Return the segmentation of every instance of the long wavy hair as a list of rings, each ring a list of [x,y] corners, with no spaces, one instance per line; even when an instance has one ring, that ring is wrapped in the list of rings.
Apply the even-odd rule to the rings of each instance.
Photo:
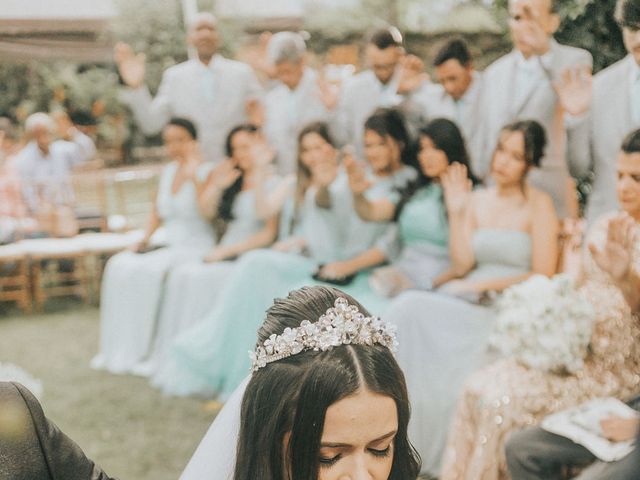
[[[241,192],[244,179],[244,171],[238,166],[242,173],[231,186],[223,191],[218,208],[217,219],[228,222],[234,219],[232,211],[234,202],[237,196]],[[231,158],[233,155],[233,139],[237,134],[242,132],[254,134],[259,131],[258,127],[252,124],[242,124],[231,129],[226,138],[225,143],[225,152],[227,157]]]
[[[419,130],[419,138],[426,137],[430,139],[438,150],[442,150],[445,153],[449,166],[455,162],[459,163],[467,167],[467,174],[474,184],[478,184],[479,180],[473,175],[470,165],[469,157],[464,139],[459,128],[453,121],[443,118],[436,118],[428,123]],[[401,199],[396,208],[395,216],[396,220],[400,215],[403,209],[406,204],[418,190],[431,184],[435,179],[426,176],[419,165],[417,169],[418,175],[416,180],[407,185],[401,192]]]

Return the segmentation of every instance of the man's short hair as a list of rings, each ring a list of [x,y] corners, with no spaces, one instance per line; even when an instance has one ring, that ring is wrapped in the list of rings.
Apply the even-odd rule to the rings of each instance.
[[[32,113],[26,120],[25,123],[25,133],[33,133],[36,129],[41,128],[45,128],[52,132],[55,130],[55,124],[51,117],[47,114],[42,112]]]
[[[629,154],[640,153],[640,128],[631,132],[627,135],[623,141],[621,149],[623,153]]]
[[[287,62],[298,63],[303,60],[306,50],[306,45],[302,36],[296,33],[288,31],[283,31],[273,35],[268,44],[267,49],[267,59],[272,65],[276,65]]]
[[[188,20],[188,30],[189,32],[193,31],[198,23],[202,21],[209,23],[215,27],[217,24],[217,19],[213,13],[204,11],[196,13],[193,17]]]
[[[434,66],[440,66],[449,60],[456,59],[461,65],[466,66],[471,62],[471,55],[465,41],[461,39],[454,39],[447,42],[438,52],[434,60]]]
[[[629,27],[636,28],[640,27],[640,0],[618,0],[616,5],[614,17],[617,23],[622,27]]]
[[[402,35],[396,27],[392,26],[374,31],[370,36],[367,43],[373,45],[380,50],[384,50],[390,47],[402,47],[403,41]]]

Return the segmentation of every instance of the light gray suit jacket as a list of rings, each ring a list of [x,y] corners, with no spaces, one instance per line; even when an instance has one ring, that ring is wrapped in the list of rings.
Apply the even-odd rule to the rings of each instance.
[[[630,82],[632,70],[638,67],[632,55],[626,57],[597,74],[594,78],[592,103],[589,115],[581,126],[580,133],[572,139],[572,150],[576,152],[578,157],[575,163],[578,168],[575,174],[585,177],[590,171],[594,171],[594,181],[587,208],[587,218],[590,224],[600,216],[618,208],[616,193],[616,161],[622,142],[626,135],[636,128],[640,128],[640,124],[634,124],[631,113],[630,98],[631,87]]]
[[[566,216],[566,202],[569,173],[566,154],[567,134],[563,113],[551,81],[558,80],[564,70],[571,67],[592,65],[592,56],[585,50],[562,45],[552,40],[549,65],[545,68],[545,75],[541,81],[532,83],[527,93],[521,97],[521,103],[516,105],[515,94],[516,90],[515,86],[519,57],[519,53],[515,50],[497,60],[486,69],[483,75],[483,89],[481,95],[481,108],[482,150],[476,171],[481,177],[486,178],[489,173],[491,161],[501,128],[506,124],[518,120],[536,120],[545,128],[548,140],[546,151],[540,169],[530,173],[529,180],[531,184],[550,194],[560,217]]]
[[[270,143],[277,151],[277,161],[278,173],[283,174],[295,173],[297,169],[297,138],[300,131],[310,123],[316,121],[328,121],[332,115],[325,107],[320,98],[320,92],[317,82],[317,75],[312,69],[306,68],[302,78],[296,89],[292,91],[285,85],[280,83],[267,93],[265,100],[265,122],[264,131]]]
[[[354,146],[358,154],[362,158],[364,151],[363,141],[364,137],[364,124],[368,117],[379,107],[398,107],[405,99],[396,93],[397,89],[397,71],[387,86],[382,85],[375,75],[372,70],[365,70],[346,81],[342,89],[338,106],[332,121],[332,133],[337,142],[342,145],[350,144]]]
[[[235,126],[247,121],[246,110],[246,101],[253,97],[261,97],[261,88],[250,66],[218,55],[212,60],[213,84],[207,84],[203,78],[203,69],[207,68],[197,60],[190,60],[171,67],[165,71],[156,97],[152,98],[147,86],[136,89],[127,89],[122,92],[121,98],[132,110],[137,121],[144,133],[149,135],[158,133],[172,116],[185,117],[194,122],[198,130],[200,144],[205,160],[217,162],[223,158],[226,134]],[[213,94],[207,94],[205,88],[213,88]]]
[[[480,96],[482,91],[483,77],[480,72],[474,72],[473,80],[463,98],[465,105],[463,115],[459,123],[456,113],[456,102],[451,96],[447,94],[442,85],[428,83],[413,95],[413,101],[420,109],[420,123],[423,124],[437,118],[445,118],[457,123],[463,135],[471,161],[472,169],[476,174],[477,164],[480,160],[479,151],[482,145],[480,123],[482,118],[481,113]]]

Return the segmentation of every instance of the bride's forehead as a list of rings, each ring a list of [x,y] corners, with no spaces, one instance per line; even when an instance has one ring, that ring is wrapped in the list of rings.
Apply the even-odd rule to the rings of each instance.
[[[321,443],[340,443],[354,446],[367,444],[382,437],[390,432],[397,430],[398,425],[397,408],[396,403],[391,397],[366,391],[360,391],[334,403],[327,409]]]

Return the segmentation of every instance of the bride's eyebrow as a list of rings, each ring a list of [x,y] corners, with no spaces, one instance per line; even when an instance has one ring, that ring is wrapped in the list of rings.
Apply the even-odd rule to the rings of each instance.
[[[320,446],[322,448],[341,448],[350,447],[353,445],[342,443],[326,442],[322,442]],[[376,443],[390,438],[396,435],[397,431],[398,430],[394,430],[377,438],[367,443],[370,444]]]

